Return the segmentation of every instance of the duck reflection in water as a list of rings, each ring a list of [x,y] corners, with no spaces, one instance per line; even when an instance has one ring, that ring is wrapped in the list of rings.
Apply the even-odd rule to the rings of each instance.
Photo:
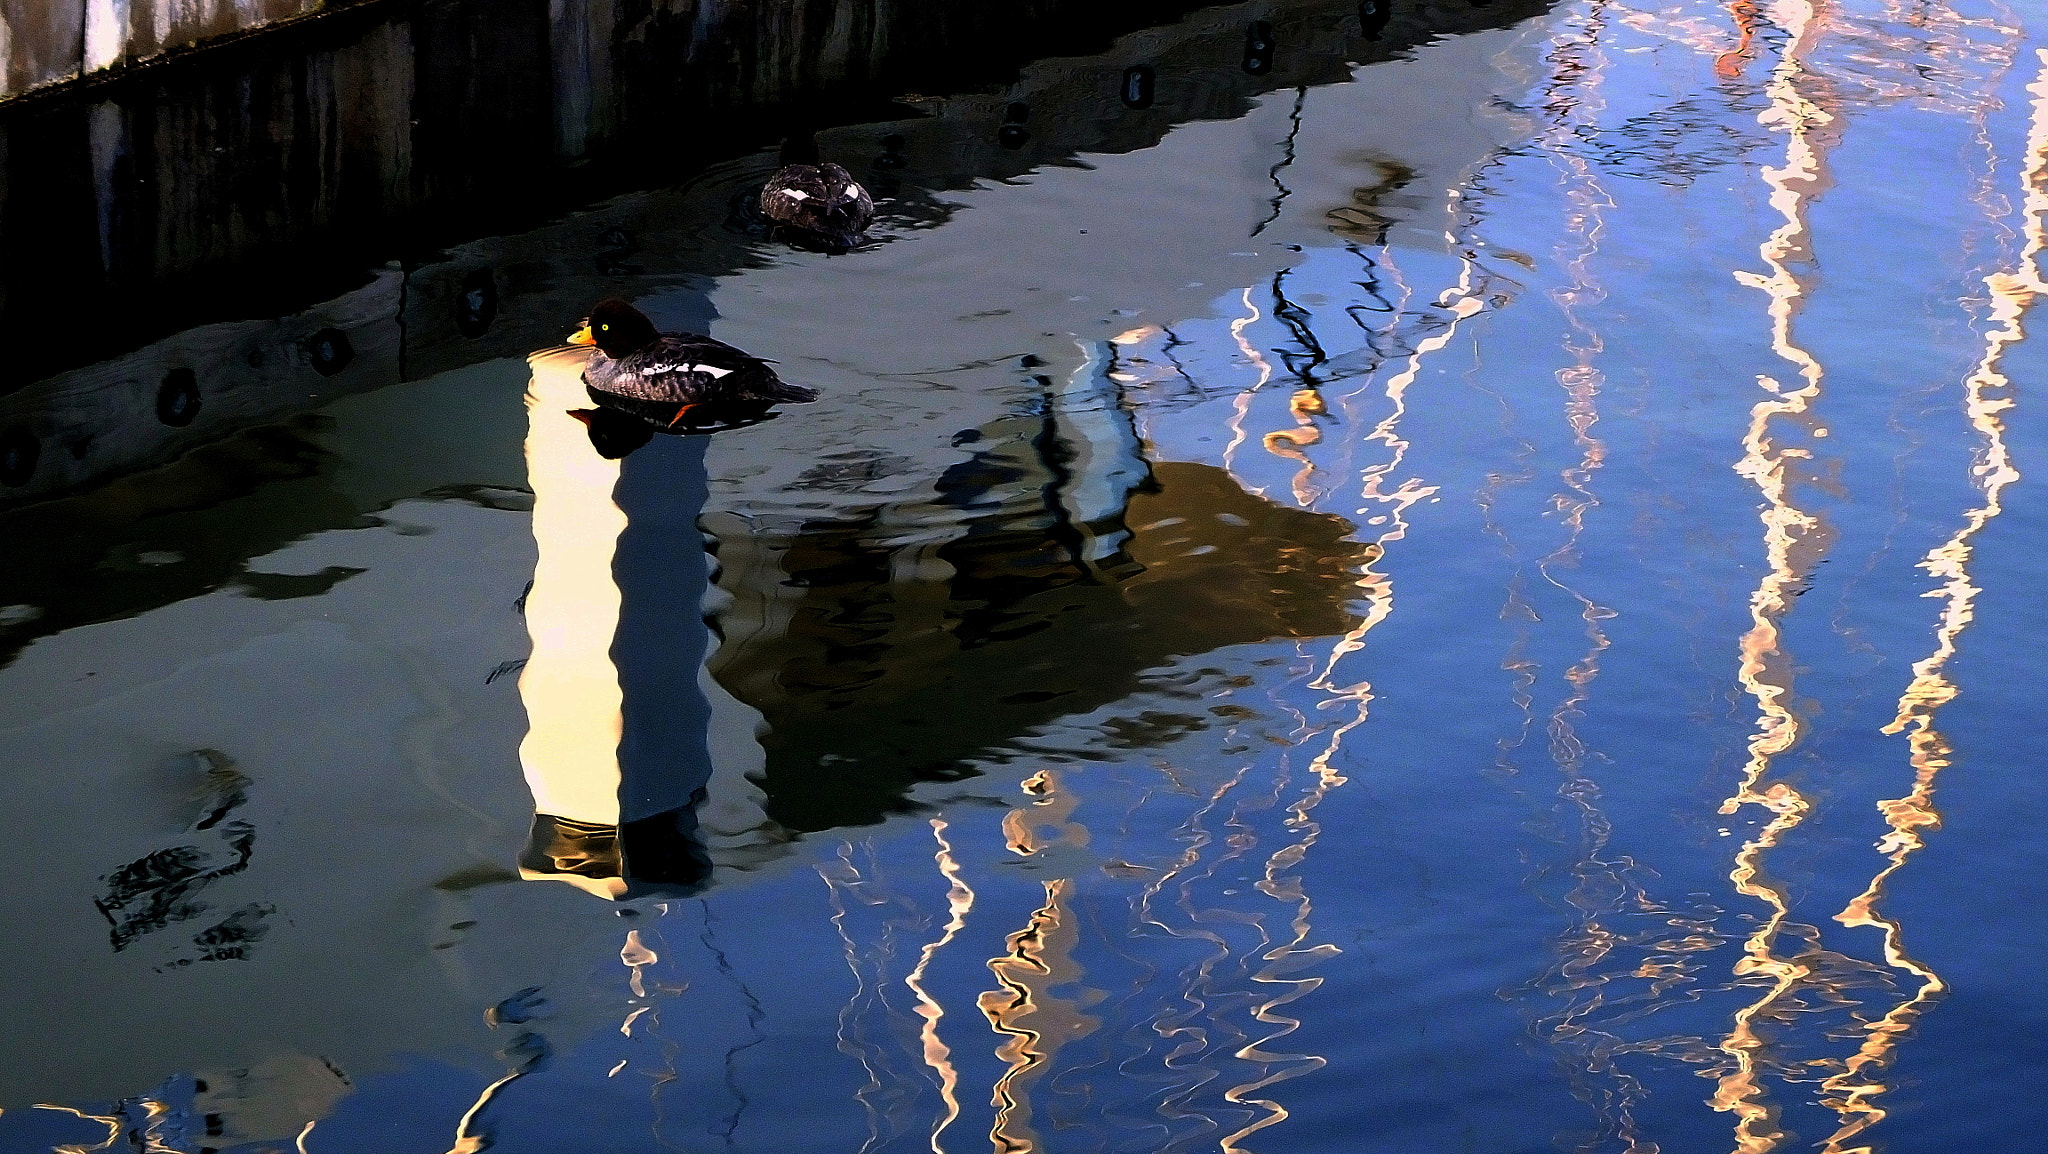
[[[536,570],[524,607],[533,650],[519,682],[530,725],[519,756],[535,802],[535,823],[519,864],[524,878],[562,880],[611,899],[692,892],[710,875],[696,812],[713,774],[710,733],[716,711],[700,680],[709,634],[700,612],[710,568],[697,522],[707,491],[704,457],[708,434],[759,423],[772,416],[757,398],[696,404],[686,425],[583,384],[585,365],[597,356],[571,346],[533,355],[526,454],[535,500]]]
[[[689,414],[689,423],[681,424],[649,416],[622,401],[607,398],[595,401],[597,407],[569,410],[566,415],[584,424],[590,445],[604,461],[620,460],[648,444],[659,433],[674,436],[704,436],[759,424],[777,418],[780,414],[763,406],[747,404],[729,405],[714,404],[698,406]]]

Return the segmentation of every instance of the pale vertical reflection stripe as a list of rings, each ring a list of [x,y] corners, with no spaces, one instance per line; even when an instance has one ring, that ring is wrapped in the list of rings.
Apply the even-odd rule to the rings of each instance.
[[[1566,229],[1554,255],[1571,280],[1548,294],[1569,326],[1562,346],[1572,363],[1554,374],[1565,395],[1564,415],[1580,458],[1558,474],[1566,491],[1554,499],[1567,533],[1562,543],[1536,563],[1543,579],[1578,603],[1588,648],[1562,675],[1570,688],[1546,718],[1549,752],[1561,776],[1556,797],[1577,810],[1581,826],[1578,857],[1570,866],[1575,883],[1565,896],[1576,922],[1559,937],[1559,959],[1544,980],[1563,987],[1572,1002],[1540,1022],[1551,1043],[1580,1060],[1580,1095],[1598,1112],[1602,1135],[1624,1142],[1627,1154],[1656,1154],[1660,1146],[1642,1134],[1632,1111],[1646,1093],[1640,1082],[1618,1066],[1610,1049],[1619,1040],[1588,1019],[1607,1002],[1601,990],[1608,978],[1595,969],[1624,939],[1602,919],[1619,911],[1623,902],[1641,902],[1622,869],[1605,856],[1611,833],[1610,819],[1601,809],[1599,784],[1587,771],[1588,752],[1575,727],[1610,642],[1601,622],[1616,614],[1558,576],[1559,570],[1578,567],[1587,511],[1600,503],[1590,485],[1606,461],[1607,445],[1591,432],[1601,419],[1598,400],[1607,379],[1596,363],[1605,340],[1581,312],[1607,299],[1590,266],[1600,250],[1606,210],[1616,207],[1590,162],[1572,146],[1607,107],[1601,85],[1610,59],[1603,48],[1608,6],[1594,0],[1579,35],[1562,35],[1546,58],[1557,67],[1547,106],[1555,116],[1542,142],[1559,174]],[[1603,1077],[1607,1086],[1596,1091],[1592,1084]]]
[[[861,963],[858,946],[847,924],[847,897],[859,880],[859,873],[851,860],[851,843],[841,842],[833,865],[821,863],[814,867],[827,888],[832,923],[841,941],[845,960],[854,977],[855,990],[837,1012],[835,1038],[839,1052],[858,1060],[868,1080],[855,1094],[867,1121],[868,1137],[859,1149],[862,1154],[884,1141],[883,1118],[876,1105],[876,1096],[887,1088],[868,1048],[857,1040],[856,1031],[861,1006],[869,994],[869,984]]]
[[[156,1099],[143,1098],[141,1102],[146,1118],[141,1138],[140,1154],[183,1154],[169,1145],[163,1139],[163,1125],[173,1112],[168,1105]]]
[[[1160,1062],[1168,1074],[1186,1079],[1177,1090],[1162,1099],[1156,1109],[1160,1116],[1170,1122],[1196,1116],[1213,1128],[1210,1118],[1183,1107],[1191,1096],[1217,1074],[1202,1059],[1208,1044],[1208,1030],[1194,1022],[1206,1014],[1213,1023],[1212,1004],[1204,999],[1215,966],[1230,955],[1230,945],[1208,926],[1189,901],[1192,884],[1204,875],[1194,872],[1209,847],[1220,839],[1204,824],[1248,775],[1254,763],[1246,758],[1204,798],[1202,802],[1173,832],[1172,837],[1184,846],[1178,858],[1143,889],[1133,904],[1134,924],[1155,927],[1175,938],[1204,942],[1214,949],[1194,965],[1182,968],[1175,994],[1188,1009],[1184,1013],[1153,1016],[1148,1023],[1161,1042],[1171,1046]],[[1189,917],[1185,931],[1170,925],[1154,905],[1169,884],[1179,882],[1180,899],[1173,903]]]
[[[1753,406],[1736,472],[1755,483],[1766,503],[1762,517],[1768,571],[1750,598],[1751,627],[1741,641],[1738,680],[1758,705],[1758,724],[1737,789],[1720,807],[1725,815],[1756,804],[1771,817],[1736,853],[1730,875],[1736,891],[1769,907],[1767,918],[1747,939],[1733,973],[1740,978],[1760,975],[1769,983],[1761,997],[1736,1012],[1730,1030],[1717,1046],[1731,1062],[1711,1098],[1714,1109],[1736,1114],[1734,1137],[1738,1154],[1762,1154],[1784,1139],[1767,1102],[1759,1059],[1766,1042],[1754,1023],[1810,975],[1810,966],[1775,954],[1775,945],[1790,915],[1787,895],[1762,876],[1762,857],[1811,809],[1808,800],[1783,781],[1764,783],[1774,760],[1802,737],[1800,721],[1790,707],[1795,664],[1783,646],[1779,621],[1833,537],[1823,519],[1793,504],[1791,488],[1798,463],[1812,458],[1810,450],[1773,441],[1771,424],[1780,417],[1804,417],[1822,390],[1823,366],[1793,340],[1792,323],[1809,290],[1789,265],[1811,259],[1807,206],[1827,184],[1825,157],[1838,117],[1800,90],[1810,75],[1805,62],[1824,26],[1821,9],[1809,0],[1782,0],[1772,18],[1789,36],[1765,89],[1770,105],[1758,115],[1762,125],[1787,133],[1785,164],[1762,170],[1772,206],[1785,221],[1760,246],[1769,277],[1737,270],[1735,279],[1768,295],[1773,350],[1797,368],[1805,385],[1790,392],[1775,379],[1761,375],[1757,382],[1774,396]]]
[[[1328,1064],[1322,1055],[1274,1052],[1266,1047],[1300,1028],[1300,1020],[1280,1014],[1278,1009],[1311,993],[1325,981],[1321,976],[1293,978],[1287,975],[1339,955],[1342,949],[1330,943],[1310,945],[1312,904],[1300,877],[1292,872],[1318,840],[1322,828],[1310,815],[1330,791],[1348,780],[1331,766],[1345,735],[1364,720],[1362,711],[1332,732],[1329,742],[1311,762],[1313,781],[1290,807],[1286,826],[1297,833],[1296,839],[1269,856],[1257,887],[1267,897],[1295,907],[1290,922],[1291,938],[1261,953],[1264,964],[1251,978],[1258,983],[1285,987],[1256,1007],[1255,1020],[1277,1028],[1234,1052],[1242,1060],[1287,1064],[1249,1083],[1232,1087],[1223,1096],[1230,1102],[1259,1108],[1265,1113],[1219,1141],[1224,1154],[1247,1154],[1241,1143],[1248,1137],[1289,1117],[1289,1112],[1275,1099],[1251,1096],[1274,1084],[1310,1073]]]
[[[1387,306],[1385,325],[1376,331],[1359,318],[1356,312],[1348,313],[1364,334],[1368,347],[1381,357],[1382,341],[1389,352],[1398,345],[1401,319],[1413,298],[1414,290],[1393,262],[1391,250],[1383,250],[1377,262],[1357,244],[1346,245],[1347,251],[1359,257],[1368,270],[1362,286]],[[1339,476],[1351,476],[1359,446],[1357,439],[1346,436],[1337,438],[1339,458],[1332,468]],[[1336,406],[1349,418],[1358,399],[1370,391],[1377,373],[1377,360],[1373,372],[1365,374],[1358,387],[1340,395]],[[1394,285],[1395,293],[1391,300],[1379,293],[1382,274]]]
[[[925,989],[922,980],[935,954],[952,941],[964,925],[976,895],[963,879],[945,834],[947,823],[939,817],[929,819],[937,846],[934,859],[941,874],[949,883],[948,900],[949,918],[939,937],[923,947],[917,964],[904,980],[917,999],[915,1011],[923,1021],[920,1037],[924,1061],[936,1076],[946,1112],[933,1126],[929,1142],[933,1154],[944,1154],[940,1137],[961,1112],[957,1094],[958,1073],[950,1059],[950,1051],[937,1032],[944,1011]]]
[[[580,376],[587,349],[547,349],[529,358],[533,376],[526,399],[530,424],[524,452],[535,500],[532,523],[538,551],[533,584],[525,603],[525,619],[533,650],[518,682],[530,726],[520,748],[521,765],[539,813],[602,825],[615,825],[619,817],[617,748],[621,732],[621,691],[610,655],[620,613],[621,595],[612,574],[613,555],[627,518],[612,500],[621,465],[601,458],[590,445],[585,427],[566,413],[589,406]]]
[[[1322,985],[1321,977],[1289,978],[1287,974],[1341,953],[1334,944],[1309,945],[1312,906],[1299,878],[1291,874],[1319,838],[1320,826],[1309,816],[1331,790],[1347,781],[1333,766],[1347,735],[1367,720],[1374,695],[1369,679],[1341,686],[1332,679],[1342,658],[1363,648],[1366,635],[1393,612],[1392,576],[1375,570],[1389,543],[1406,537],[1406,509],[1437,492],[1437,487],[1410,476],[1389,491],[1388,478],[1404,463],[1409,444],[1398,432],[1407,411],[1406,397],[1428,356],[1451,344],[1462,321],[1486,308],[1477,284],[1475,255],[1454,233],[1445,236],[1461,257],[1459,281],[1434,302],[1449,318],[1441,330],[1417,342],[1402,369],[1386,381],[1383,392],[1390,409],[1364,439],[1386,447],[1386,459],[1363,470],[1361,497],[1371,503],[1358,508],[1359,524],[1377,523],[1384,527],[1363,548],[1357,584],[1368,606],[1362,621],[1337,642],[1309,686],[1354,704],[1353,715],[1332,730],[1325,748],[1310,762],[1314,781],[1289,809],[1298,838],[1269,857],[1257,888],[1268,897],[1294,905],[1290,940],[1264,951],[1254,981],[1287,987],[1257,1007],[1255,1019],[1276,1029],[1234,1052],[1239,1059],[1290,1064],[1225,1092],[1227,1101],[1256,1107],[1263,1112],[1219,1142],[1224,1154],[1247,1154],[1243,1141],[1291,1116],[1277,1100],[1252,1096],[1269,1086],[1320,1069],[1328,1061],[1319,1055],[1275,1053],[1264,1047],[1298,1029],[1301,1022],[1277,1012]],[[1385,265],[1398,277],[1389,258]]]
[[[1475,263],[1469,254],[1462,259],[1459,281],[1435,303],[1451,317],[1444,328],[1417,343],[1402,370],[1386,381],[1382,392],[1392,408],[1363,439],[1386,446],[1387,459],[1364,469],[1361,497],[1370,503],[1356,510],[1361,524],[1378,515],[1384,527],[1362,551],[1366,557],[1357,582],[1369,607],[1361,621],[1334,645],[1321,673],[1310,686],[1334,692],[1357,702],[1361,721],[1372,697],[1368,681],[1341,688],[1332,681],[1341,659],[1363,648],[1365,636],[1391,613],[1393,604],[1390,576],[1373,569],[1388,543],[1406,537],[1405,510],[1437,492],[1437,487],[1409,477],[1389,491],[1386,480],[1403,462],[1410,443],[1398,436],[1398,428],[1406,414],[1406,393],[1419,377],[1424,360],[1454,340],[1460,323],[1486,307],[1475,287]],[[1358,722],[1352,722],[1338,731],[1339,736]]]
[[[1228,328],[1242,355],[1260,371],[1257,380],[1235,398],[1230,426],[1232,436],[1223,453],[1222,459],[1225,470],[1235,474],[1235,454],[1248,436],[1245,423],[1252,400],[1271,380],[1273,371],[1270,363],[1244,335],[1247,328],[1260,320],[1263,314],[1252,299],[1253,289],[1248,286],[1243,291],[1241,300],[1248,313],[1233,320]],[[1250,488],[1256,495],[1264,496],[1263,488]]]
[[[1844,1069],[1822,1086],[1844,1121],[1825,1143],[1824,1154],[1871,1154],[1871,1145],[1846,1145],[1888,1115],[1874,1100],[1890,1088],[1880,1079],[1901,1039],[1927,1007],[1949,988],[1941,977],[1905,952],[1901,925],[1877,910],[1887,882],[1924,843],[1922,833],[1939,827],[1940,815],[1933,802],[1937,776],[1950,764],[1951,748],[1935,726],[1937,714],[1960,690],[1944,674],[1981,591],[1969,574],[1973,538],[2002,511],[2002,490],[2020,478],[2004,438],[2004,414],[2017,403],[2001,366],[2009,347],[2025,339],[2025,315],[2047,289],[2039,260],[2048,240],[2048,50],[2036,50],[2042,68],[2027,91],[2033,96],[2026,158],[2021,178],[2024,245],[2012,269],[1987,276],[1993,327],[1985,336],[1985,351],[1964,385],[1965,412],[1982,442],[1971,467],[1983,502],[1965,513],[1957,532],[1923,559],[1920,566],[1942,583],[1929,594],[1942,600],[1934,651],[1913,666],[1914,674],[1885,733],[1907,733],[1914,784],[1906,796],[1877,803],[1891,831],[1876,846],[1889,861],[1836,918],[1845,925],[1879,928],[1887,962],[1920,980],[1913,996],[1865,1028],[1865,1039]]]

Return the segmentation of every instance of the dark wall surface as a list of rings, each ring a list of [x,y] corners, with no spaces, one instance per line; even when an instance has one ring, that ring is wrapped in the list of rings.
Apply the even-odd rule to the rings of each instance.
[[[0,394],[56,372],[117,356],[191,326],[293,312],[365,285],[370,271],[388,260],[427,261],[442,246],[527,227],[614,193],[669,184],[718,160],[769,144],[791,129],[916,116],[898,97],[1002,92],[1032,59],[1103,52],[1117,36],[1201,9],[1190,0],[1099,4],[1076,0],[1031,0],[998,6],[943,0],[791,0],[770,4],[712,0],[426,0],[386,0],[340,10],[116,76],[0,104],[0,324],[36,336],[0,369]],[[1220,59],[1221,75],[1160,68],[1149,116],[1121,117],[1122,67],[1077,68],[1075,89],[1030,125],[1031,146],[998,148],[999,104],[983,146],[992,166],[1022,171],[1062,150],[1142,147],[1174,121],[1220,115],[1258,91],[1340,78],[1347,63],[1386,57],[1434,35],[1503,24],[1541,10],[1533,0],[1482,8],[1457,1],[1401,6],[1375,30],[1352,3],[1269,4],[1282,49],[1265,67],[1232,68],[1245,47],[1237,34],[1166,48]]]

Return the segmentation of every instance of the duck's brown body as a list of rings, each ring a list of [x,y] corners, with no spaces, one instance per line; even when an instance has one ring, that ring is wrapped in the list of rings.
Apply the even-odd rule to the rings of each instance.
[[[781,381],[767,361],[704,335],[658,333],[651,321],[623,301],[607,300],[593,308],[587,327],[571,340],[597,346],[583,373],[584,382],[594,393],[628,402],[626,407],[653,417],[666,411],[679,420],[683,410],[702,405],[725,410],[762,409],[777,403],[802,403],[817,399],[815,390]]]
[[[778,224],[848,244],[857,242],[874,218],[874,203],[869,193],[840,165],[828,162],[821,164],[796,163],[784,165],[764,186],[760,199],[762,214]]]

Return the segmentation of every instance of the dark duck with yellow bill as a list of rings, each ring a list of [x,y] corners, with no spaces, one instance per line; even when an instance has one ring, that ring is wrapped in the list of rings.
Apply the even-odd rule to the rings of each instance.
[[[820,163],[815,139],[808,135],[790,138],[781,149],[780,167],[763,188],[759,205],[764,215],[778,225],[850,247],[859,241],[874,217],[874,203],[869,193],[840,165],[828,162]]]
[[[596,352],[584,369],[583,380],[594,399],[665,425],[680,425],[691,411],[703,407],[723,412],[764,411],[773,404],[810,402],[818,398],[815,390],[781,381],[768,362],[707,336],[659,332],[647,317],[625,301],[610,299],[599,302],[570,343],[596,346]]]

